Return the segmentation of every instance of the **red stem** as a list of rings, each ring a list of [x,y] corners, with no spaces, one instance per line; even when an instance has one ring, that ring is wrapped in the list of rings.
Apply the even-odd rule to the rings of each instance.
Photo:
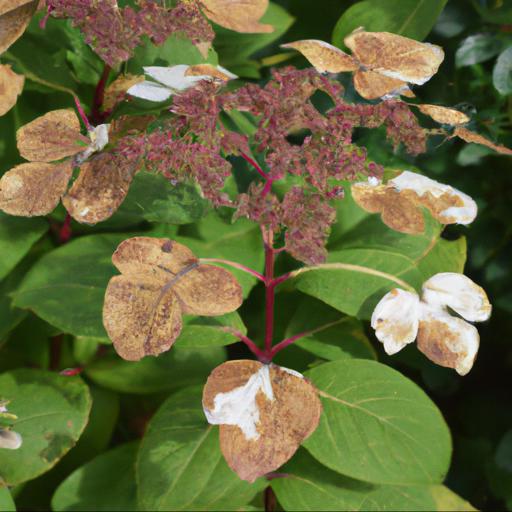
[[[268,180],[269,179],[267,175],[261,168],[256,161],[249,156],[243,152],[241,152],[241,156],[250,164],[251,164],[258,173],[262,177],[266,180]]]
[[[265,282],[265,276],[258,272],[244,265],[228,260],[216,258],[200,258],[200,262],[205,263],[221,263],[236,268],[254,276],[260,280]]]
[[[105,113],[102,113],[102,109],[104,100],[105,91],[107,83],[111,69],[106,63],[102,74],[97,84],[93,100],[93,103],[91,111],[91,117],[94,124],[99,124],[103,122],[106,117]]]
[[[258,347],[251,339],[239,331],[233,328],[229,327],[224,327],[226,328],[221,329],[233,335],[240,339],[249,349],[260,361],[264,363],[268,363],[269,361],[265,352]]]
[[[71,223],[71,217],[69,213],[67,213],[64,221],[60,228],[58,238],[59,236],[59,242],[61,245],[67,243],[70,239],[72,234]]]
[[[342,318],[341,320],[337,320],[313,329],[299,333],[295,335],[285,339],[280,342],[273,347],[270,353],[271,360],[277,353],[293,343],[297,340],[311,335],[338,324],[344,320]]]
[[[274,272],[274,250],[272,246],[273,241],[273,237],[271,232],[268,233],[268,238],[265,242],[265,284],[266,288],[265,299],[265,352],[267,356],[270,356],[272,348],[273,333],[274,325],[274,311],[275,295]]]
[[[88,131],[91,131],[93,128],[87,117],[79,100],[77,96],[74,96],[74,98],[75,104],[81,119],[85,126]]]

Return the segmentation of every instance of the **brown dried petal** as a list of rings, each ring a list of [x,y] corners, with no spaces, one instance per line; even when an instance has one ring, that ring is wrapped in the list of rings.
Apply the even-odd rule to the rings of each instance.
[[[113,110],[118,103],[124,100],[127,90],[134,85],[144,81],[144,76],[140,75],[121,74],[106,88],[103,105],[104,109],[107,111]]]
[[[422,104],[420,105],[416,105],[422,113],[431,117],[435,121],[441,124],[448,124],[454,126],[464,124],[470,121],[470,118],[465,114],[455,109],[435,105],[427,104]]]
[[[45,215],[51,212],[57,205],[61,197],[65,192],[72,174],[72,162],[63,162],[59,164],[37,163],[27,163],[19,165],[4,174],[0,180],[0,209],[9,214],[26,217]]]
[[[0,116],[2,116],[8,112],[16,103],[18,96],[22,93],[24,82],[24,76],[14,73],[9,65],[0,65]]]
[[[376,99],[391,94],[398,94],[409,97],[414,97],[414,95],[407,85],[407,83],[397,79],[388,77],[373,71],[357,71],[354,75],[354,87],[361,96],[366,99]]]
[[[171,289],[166,289],[162,287],[160,282],[145,276],[138,278],[123,275],[113,277],[110,281],[106,290],[103,314],[103,320],[105,328],[114,345],[115,349],[122,358],[131,361],[136,361],[147,355],[157,355],[168,350],[181,332],[182,324],[181,311],[178,299]]]
[[[94,156],[82,164],[79,176],[63,198],[63,204],[71,216],[80,223],[94,224],[107,219],[116,211],[124,200],[128,192],[130,184],[137,169],[138,162],[127,159],[121,155],[114,155],[107,153],[101,153]]]
[[[226,270],[199,264],[197,259],[187,247],[170,240],[145,237],[134,237],[121,243],[112,257],[113,262],[123,275],[112,278],[107,289],[103,312],[104,325],[118,352],[124,359],[137,360],[146,355],[155,355],[169,349],[181,330],[181,313],[192,312],[196,314],[211,315],[227,313],[235,310],[241,304],[241,288],[233,276]]]
[[[264,15],[268,7],[269,0],[200,0],[205,15],[220,26],[242,33],[269,33],[274,31],[274,27],[271,25],[259,23],[260,18]]]
[[[115,251],[112,257],[112,261],[115,266],[122,274],[132,276],[149,275],[162,282],[168,281],[169,277],[173,277],[185,268],[189,266],[197,263],[197,259],[190,249],[179,243],[168,239],[145,237],[133,237],[122,242]]]
[[[179,297],[182,308],[184,314],[198,315],[203,316],[212,316],[221,315],[239,308],[243,300],[240,286],[236,280],[230,272],[222,268],[209,265],[200,265],[185,275],[175,284],[174,288]]]
[[[74,111],[70,109],[59,109],[46,114],[21,127],[17,132],[17,146],[22,157],[29,161],[46,162],[52,162],[84,151],[91,140],[80,134],[80,123]]]
[[[275,365],[266,366],[256,361],[241,360],[227,362],[216,368],[209,377],[203,392],[203,406],[208,417],[215,420],[219,398],[227,398],[233,390],[245,386],[251,378],[258,377],[258,371],[265,378],[266,371],[268,376],[267,385],[271,386],[272,398],[269,398],[263,387],[257,390],[254,402],[247,400],[240,400],[240,407],[255,405],[260,419],[255,426],[257,436],[249,437],[235,419],[229,424],[221,424],[219,429],[221,450],[228,464],[242,479],[252,482],[259,477],[277,469],[292,457],[300,445],[318,426],[322,407],[315,388],[307,380],[292,372]],[[221,397],[222,392],[229,395]]]
[[[289,48],[294,49],[302,53],[307,60],[321,73],[325,72],[336,73],[351,71],[355,71],[359,69],[359,63],[351,56],[334,46],[319,40],[300,40],[294,42],[281,45],[284,48]]]
[[[24,32],[37,8],[38,0],[0,0],[0,54],[4,53]]]
[[[441,47],[427,43],[423,43],[401,36],[385,32],[367,32],[363,30],[357,30],[346,37],[344,41],[347,47],[351,49],[355,57],[369,70],[373,70],[392,78],[421,85],[435,74],[444,58],[444,53]]]
[[[382,185],[373,187],[357,184],[352,185],[352,195],[357,204],[367,211],[373,213],[381,213],[383,222],[389,227],[397,231],[408,234],[415,234],[422,233],[425,228],[423,214],[418,204],[420,199],[413,193],[405,191],[399,192],[392,187]]]
[[[479,134],[471,131],[463,127],[457,127],[454,132],[454,135],[469,143],[473,143],[483,145],[490,148],[499,153],[507,155],[512,155],[512,150],[502,145],[496,144]]]
[[[217,67],[209,64],[199,64],[197,65],[189,66],[185,73],[185,76],[201,76],[206,75],[224,82],[229,81],[233,77],[225,73]]]

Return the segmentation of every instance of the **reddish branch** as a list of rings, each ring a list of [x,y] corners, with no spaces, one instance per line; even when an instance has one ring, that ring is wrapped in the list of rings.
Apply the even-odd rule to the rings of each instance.
[[[94,124],[101,124],[105,120],[106,116],[103,111],[103,107],[105,92],[109,76],[111,70],[110,66],[106,64],[104,67],[103,72],[97,84],[95,91],[91,113],[91,119]]]

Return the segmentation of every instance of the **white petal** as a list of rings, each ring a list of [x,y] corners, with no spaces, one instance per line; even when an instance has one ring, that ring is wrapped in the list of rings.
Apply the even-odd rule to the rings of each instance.
[[[259,409],[256,400],[257,393],[261,390],[270,401],[274,400],[274,396],[270,376],[268,365],[263,365],[257,372],[252,375],[245,385],[236,388],[226,393],[218,393],[214,399],[214,410],[203,409],[209,424],[219,424],[236,425],[241,429],[247,439],[258,439],[260,435],[256,428],[259,421]]]
[[[206,75],[186,76],[185,73],[190,66],[186,65],[177,65],[170,67],[156,67],[152,66],[144,68],[145,73],[158,82],[173,90],[178,91],[186,90],[202,80],[209,79],[210,77]]]
[[[169,99],[173,92],[167,88],[155,83],[146,81],[140,83],[136,84],[128,89],[127,93],[133,96],[150,101],[161,102]]]
[[[422,309],[417,342],[418,349],[424,353],[428,358],[437,364],[446,367],[453,368],[461,375],[465,375],[471,370],[479,348],[479,333],[475,327],[460,318],[454,317],[445,312],[434,309],[425,304]]]
[[[394,289],[383,297],[377,305],[372,315],[371,321],[371,325],[375,330],[376,337],[384,344],[385,351],[389,355],[395,354],[408,344],[414,341],[417,335],[419,319],[419,298],[417,294],[399,289]]]
[[[477,206],[474,200],[466,194],[448,185],[440,183],[425,176],[405,170],[402,174],[387,182],[395,187],[398,191],[405,190],[412,190],[419,196],[429,193],[435,198],[439,198],[446,194],[453,196],[456,201],[462,203],[455,206],[451,206],[440,212],[441,217],[445,217],[447,221],[452,219],[459,224],[469,224],[474,220],[477,214]]]
[[[100,124],[93,129],[89,133],[89,137],[91,138],[92,144],[94,151],[100,151],[108,144],[109,138],[109,130],[110,124]]]
[[[447,306],[467,320],[474,322],[487,320],[490,316],[492,308],[485,291],[466,276],[462,274],[449,272],[436,274],[424,283],[422,293],[422,300],[432,306],[436,306],[443,309]]]
[[[22,443],[22,439],[21,435],[14,431],[0,429],[0,448],[15,450],[21,447]]]

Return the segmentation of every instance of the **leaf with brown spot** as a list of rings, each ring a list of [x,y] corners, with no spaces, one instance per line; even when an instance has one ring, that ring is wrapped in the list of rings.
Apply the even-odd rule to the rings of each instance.
[[[274,365],[265,365],[256,361],[240,360],[226,362],[215,369],[209,377],[203,392],[203,408],[209,423],[220,425],[219,432],[221,450],[228,464],[242,479],[252,482],[259,477],[277,469],[292,457],[302,442],[315,431],[318,425],[322,408],[317,392],[313,385],[296,372]]]
[[[376,99],[388,95],[403,95],[407,97],[414,97],[414,95],[406,82],[393,78],[388,77],[373,71],[361,71],[356,72],[354,75],[354,86],[357,92],[365,99]]]
[[[72,174],[72,163],[67,161],[58,164],[42,163],[35,162],[18,165],[4,174],[0,180],[0,209],[9,214],[28,217],[45,215],[52,212],[65,192]]]
[[[21,94],[24,84],[24,77],[13,72],[10,65],[0,65],[0,117],[5,114],[16,104],[18,96]]]
[[[386,32],[368,32],[359,29],[348,35],[344,41],[346,45],[366,70],[375,71],[382,75],[409,83],[421,85],[431,78],[437,71],[444,58],[444,53],[441,47],[427,43],[423,43],[398,35]]]
[[[267,24],[262,24],[258,21],[265,13],[269,4],[269,0],[199,0],[203,7],[203,11],[207,17],[219,25],[228,29],[243,33],[269,33],[274,32],[274,26]]]
[[[169,349],[182,331],[182,314],[189,313],[212,316],[233,312],[242,304],[242,289],[231,273],[222,268],[201,264],[188,248],[172,240],[144,237],[135,237],[122,242],[113,255],[112,261],[122,275],[113,277],[107,287],[103,311],[103,323],[119,355],[128,360],[138,360],[147,355],[157,355]]]
[[[27,160],[37,162],[52,162],[84,151],[90,143],[90,139],[80,134],[80,123],[73,109],[60,109],[51,111],[23,126],[18,130],[16,135],[18,148],[21,156]]]
[[[456,127],[454,132],[454,136],[457,136],[466,142],[471,143],[479,144],[488,147],[501,154],[512,155],[512,150],[502,145],[494,143],[480,134],[471,131],[463,127]]]
[[[103,105],[105,111],[109,111],[113,110],[117,104],[124,100],[127,92],[130,87],[144,81],[144,76],[140,75],[121,74],[106,88]]]
[[[128,159],[121,155],[115,155],[108,153],[99,153],[91,158],[81,165],[79,176],[62,200],[63,204],[71,216],[80,223],[93,224],[106,220],[115,213],[126,197],[132,180],[137,170],[139,162]]]
[[[338,73],[342,72],[355,71],[359,69],[359,64],[356,59],[334,46],[321,40],[301,40],[281,45],[282,48],[290,48],[298,51],[321,73],[327,72],[332,73]]]
[[[0,0],[0,54],[4,53],[24,32],[38,6],[38,0]]]
[[[469,122],[470,118],[462,112],[458,110],[446,107],[428,104],[421,104],[419,105],[414,105],[424,114],[431,117],[435,121],[441,124],[448,124],[454,126],[465,124]]]

